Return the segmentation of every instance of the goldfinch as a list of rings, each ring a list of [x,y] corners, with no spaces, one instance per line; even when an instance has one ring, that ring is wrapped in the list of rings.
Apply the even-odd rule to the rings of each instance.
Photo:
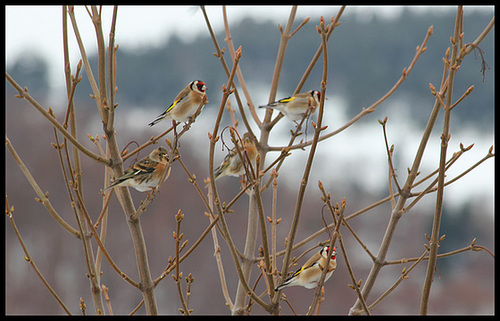
[[[308,289],[311,289],[317,287],[322,272],[326,264],[329,247],[325,246],[317,253],[310,258],[301,268],[288,278],[274,290],[278,291],[285,287],[292,286],[302,286]],[[336,260],[336,249],[333,248],[329,264],[328,271],[325,277],[325,282],[331,277],[337,265]]]
[[[237,177],[246,173],[245,169],[244,164],[238,153],[236,145],[229,152],[225,157],[222,163],[214,172],[215,178],[216,180],[222,177],[227,176],[233,176]],[[245,155],[245,153],[252,164],[254,169],[256,165],[255,162],[258,152],[254,141],[250,133],[245,133],[242,138],[243,144],[243,148],[239,147],[243,157],[245,157],[245,162],[247,162]]]
[[[281,112],[290,119],[295,122],[300,121],[306,114],[310,109],[310,116],[314,113],[319,105],[321,93],[315,90],[312,90],[305,93],[300,93],[294,96],[289,97],[281,99],[275,102],[271,103],[267,105],[259,106],[259,108],[268,108],[275,109]]]
[[[194,80],[181,91],[176,97],[173,103],[168,107],[166,111],[161,114],[147,125],[152,126],[164,119],[172,119],[178,122],[186,122],[189,118],[193,116],[202,102],[205,95],[206,87],[204,82],[200,80]]]
[[[124,174],[116,180],[111,183],[105,190],[117,186],[130,186],[141,192],[146,192],[155,187],[160,183],[160,180],[166,170],[168,161],[168,152],[164,147],[160,147],[153,150],[150,154],[131,166],[125,170]],[[165,181],[170,174],[171,167],[169,165],[168,171],[165,176]]]

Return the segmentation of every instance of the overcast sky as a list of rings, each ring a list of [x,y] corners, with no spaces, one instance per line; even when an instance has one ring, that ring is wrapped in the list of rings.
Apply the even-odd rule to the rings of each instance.
[[[172,34],[180,35],[188,41],[203,33],[208,35],[206,25],[199,7],[195,6],[119,6],[116,30],[116,43],[124,47],[136,47],[160,45],[163,40]],[[7,64],[13,63],[22,52],[38,51],[42,56],[50,57],[52,61],[60,62],[62,57],[62,11],[61,6],[6,6],[6,54]],[[272,19],[284,25],[290,12],[291,6],[271,6],[267,7],[257,6],[228,6],[228,19],[235,21],[239,20],[246,16],[251,16],[257,19]],[[80,31],[88,52],[95,49],[95,32],[85,8],[77,5],[75,12]],[[333,15],[338,11],[338,7],[300,7],[297,16],[302,17],[310,15],[316,15],[320,12],[325,15]],[[207,12],[215,31],[222,29],[222,11],[221,6],[207,6]],[[103,29],[106,36],[109,32],[112,10],[112,6],[103,6]],[[367,15],[377,11],[380,15],[391,17],[401,9],[390,7],[379,8],[366,9]],[[74,50],[70,53],[74,59],[80,59],[74,39],[70,36]],[[70,35],[72,35],[72,30],[70,25]]]
[[[208,34],[200,8],[196,6],[119,6],[118,12],[116,40],[123,46],[134,46],[155,45],[159,40],[173,33],[181,34],[189,40],[203,32]],[[37,48],[45,54],[54,54],[61,46],[62,23],[61,12],[61,6],[6,6],[6,46],[7,56],[13,57],[28,48]],[[290,6],[228,6],[228,16],[230,20],[238,20],[245,16],[251,16],[258,19],[273,20],[285,24],[291,8]],[[80,31],[86,41],[86,45],[93,45],[94,31],[87,13],[84,7],[76,6],[75,11]],[[301,17],[312,15],[317,15],[319,11],[326,16],[334,15],[338,11],[338,7],[300,7],[296,16]],[[222,13],[221,6],[207,6],[207,12],[215,29],[222,27]],[[381,15],[391,17],[398,13],[400,9],[392,7],[374,7],[364,10],[369,14],[376,12]],[[112,6],[103,6],[104,33],[109,32],[112,10]]]
[[[6,6],[6,63],[8,67],[18,59],[24,53],[31,53],[36,52],[48,60],[51,79],[56,86],[63,86],[63,72],[62,63],[63,59],[62,40],[62,6]],[[162,45],[169,35],[175,34],[188,41],[201,34],[208,34],[205,22],[199,6],[119,6],[118,11],[116,30],[116,43],[123,48],[137,48]],[[262,20],[272,20],[285,25],[292,6],[227,6],[229,21],[237,21],[247,16]],[[96,49],[95,32],[86,10],[83,6],[75,6],[75,13],[79,30],[89,55]],[[363,14],[356,16],[360,19],[369,19],[375,15],[384,18],[393,18],[403,10],[401,6],[355,6],[346,8],[344,15],[354,12]],[[309,16],[313,19],[310,23],[316,23],[320,15],[327,17],[333,16],[338,12],[339,6],[298,6],[297,21]],[[222,12],[221,6],[207,6],[207,13],[216,32],[223,29]],[[69,20],[70,55],[72,64],[77,64],[80,56]],[[103,30],[106,41],[109,33],[113,6],[103,6]],[[428,11],[430,7],[411,7],[422,12]],[[434,8],[431,10],[455,10],[454,7]],[[481,9],[493,10],[493,7]]]

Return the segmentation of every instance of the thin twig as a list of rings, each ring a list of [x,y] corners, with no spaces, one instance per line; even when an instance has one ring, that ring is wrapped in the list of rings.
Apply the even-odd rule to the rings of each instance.
[[[124,161],[142,150],[148,146],[153,144],[157,144],[159,139],[163,137],[175,128],[172,125],[171,127],[162,133],[155,137],[153,136],[145,143],[133,151],[126,154],[122,156],[122,160]]]
[[[322,43],[320,43],[316,52],[307,68],[297,86],[294,93],[299,93],[303,87],[319,58],[323,52]],[[327,33],[327,41],[329,40],[332,33],[335,28],[340,25],[339,21],[344,11],[346,6],[345,5],[340,7],[338,12],[334,19],[332,17],[330,27]]]
[[[114,6],[113,10],[113,14],[111,24],[111,29],[109,34],[108,53],[108,103],[108,114],[106,118],[107,120],[104,126],[108,126],[107,130],[111,129],[110,125],[114,124],[114,111],[115,107],[116,79],[116,53],[118,46],[115,47],[115,31],[117,16],[118,7]]]
[[[225,275],[224,268],[222,261],[222,258],[220,252],[220,247],[219,245],[216,231],[212,229],[212,236],[214,248],[214,254],[219,274],[219,279],[220,279],[222,291],[226,304],[231,312],[234,308],[234,305],[232,301],[227,287],[227,283]],[[212,211],[213,205],[213,201],[212,203],[213,198],[211,194],[211,189],[209,187],[209,194],[210,204],[209,206]],[[209,219],[212,224],[216,222],[211,215],[208,215]]]
[[[340,232],[338,232],[338,235],[339,243],[341,247],[341,251],[343,255],[344,261],[348,270],[349,274],[351,278],[352,285],[357,294],[358,298],[361,302],[364,310],[367,315],[370,315],[369,309],[361,293],[360,288],[360,283],[362,282],[356,282],[356,278],[353,270],[348,258],[347,254],[342,237]],[[339,220],[344,220],[343,215],[343,210],[339,211]]]
[[[111,160],[103,158],[99,155],[95,154],[86,148],[75,138],[47,111],[28,93],[26,89],[21,88],[7,72],[5,73],[7,81],[19,92],[18,98],[22,98],[26,100],[42,114],[55,127],[77,148],[83,153],[92,159],[109,166],[111,165]]]
[[[274,169],[271,174],[273,178],[273,188],[272,207],[271,212],[272,210],[271,229],[271,262],[270,273],[275,276],[274,283],[278,282],[277,281],[277,268],[276,261],[277,263],[276,257],[277,259],[276,252],[276,235],[277,225],[281,222],[281,218],[277,219],[276,215],[277,201],[277,180],[278,174]]]
[[[95,310],[98,315],[104,315],[104,307],[101,294],[100,278],[96,270],[96,264],[90,239],[91,236],[88,233],[86,217],[85,213],[87,212],[83,203],[81,195],[77,187],[73,185],[74,192],[77,201],[76,204],[75,218],[80,232],[84,237],[81,238],[84,252],[84,258],[87,271],[87,277],[90,283],[91,293]]]
[[[438,177],[438,186],[436,198],[436,204],[434,216],[432,232],[430,242],[430,249],[429,258],[420,307],[420,314],[426,315],[428,311],[428,306],[430,295],[430,291],[436,266],[438,246],[440,237],[439,234],[444,196],[445,172],[446,156],[449,138],[450,120],[452,108],[451,107],[454,79],[459,66],[457,62],[459,34],[460,27],[462,20],[463,10],[463,6],[458,6],[457,11],[454,34],[452,40],[452,53],[449,73],[447,81],[448,85],[446,95],[446,100],[444,108],[444,118],[443,131],[441,137],[441,144],[440,159]]]
[[[91,86],[96,102],[100,101],[100,95],[99,91],[98,86],[93,75],[91,67],[88,59],[86,53],[79,31],[76,21],[74,10],[74,6],[68,6],[68,13],[70,17],[72,24],[75,36],[79,47],[83,62],[85,67],[89,82]],[[88,9],[86,7],[87,11],[88,13]],[[91,16],[90,11],[89,14]]]
[[[379,120],[379,123],[382,125],[386,150],[388,156],[389,170],[389,182],[390,194],[393,194],[392,185],[392,180],[394,180],[394,182],[397,188],[399,193],[401,193],[401,188],[397,180],[397,176],[395,173],[392,156],[393,156],[394,149],[394,145],[392,145],[389,149],[389,144],[388,142],[386,126],[387,122],[387,117],[384,117],[386,118],[382,121]],[[394,198],[391,199],[392,209],[395,205]]]
[[[377,304],[379,303],[397,287],[404,279],[408,278],[408,276],[409,272],[415,268],[424,258],[428,251],[426,250],[408,269],[404,268],[401,275],[396,282],[368,307],[370,311],[374,309]]]
[[[258,117],[255,108],[244,79],[239,66],[238,65],[236,72],[237,78],[243,92],[247,101],[247,105],[255,123],[260,127],[261,121]],[[222,6],[224,24],[226,36],[225,40],[228,45],[229,50],[232,58],[234,59],[235,55],[235,51],[234,46],[229,28],[229,25],[227,17],[226,6]],[[241,116],[248,132],[255,136],[249,124],[240,98],[239,93],[234,85],[235,91],[235,97],[237,101]],[[224,68],[228,77],[229,77],[229,70],[223,59],[222,55],[219,57],[223,63]],[[207,25],[211,28],[203,5],[202,9],[206,17]],[[216,43],[215,37],[212,37],[213,41]],[[215,46],[218,48],[218,45]],[[220,51],[218,54],[220,55]]]
[[[104,293],[107,306],[108,306],[109,315],[113,315],[113,312],[111,304],[109,295],[108,294],[109,288],[107,288],[103,283],[102,288],[102,292]]]
[[[176,263],[176,270],[175,275],[172,275],[177,287],[179,297],[183,308],[178,310],[184,315],[189,315],[189,309],[184,298],[180,284],[182,279],[182,272],[180,272],[180,263]],[[181,212],[181,210],[179,210],[175,217],[176,223],[176,230],[173,235],[175,242],[175,253],[176,261],[179,262],[180,248],[180,243],[184,234],[180,232],[180,226],[184,216]]]
[[[80,238],[81,236],[80,232],[67,223],[58,213],[53,207],[48,197],[48,193],[43,193],[41,189],[38,185],[28,169],[20,157],[17,153],[7,136],[6,135],[5,139],[7,147],[17,164],[38,196],[38,201],[42,203],[55,220],[60,225],[67,231],[75,237]]]
[[[14,211],[14,206],[10,206],[8,200],[7,195],[5,198],[5,203],[6,207],[5,212],[14,230],[22,248],[25,255],[24,259],[31,265],[37,275],[45,286],[63,309],[69,316],[71,313],[62,300],[57,294],[44,277],[36,265],[33,259],[29,253],[26,247],[18,229],[15,223],[13,215]]]
[[[99,248],[108,261],[108,262],[118,275],[124,279],[128,283],[137,288],[141,288],[139,284],[133,280],[120,269],[112,259],[101,240],[97,232],[92,223],[88,213],[85,208],[82,200],[78,193],[76,193],[78,203],[79,203],[83,210],[84,215],[90,229],[96,241]]]
[[[281,275],[283,276],[287,275],[290,261],[291,251],[297,230],[306,188],[313,161],[317,147],[320,134],[323,129],[322,126],[327,80],[328,68],[328,59],[326,37],[328,26],[325,26],[323,16],[320,20],[320,27],[316,27],[320,34],[322,42],[324,62],[323,67],[323,74],[321,84],[321,92],[317,123],[314,127],[314,136],[303,175],[296,202],[294,214],[289,234],[287,238],[286,251],[284,257]],[[323,282],[326,275],[326,268],[322,276]],[[317,294],[314,301],[317,302],[318,296]],[[329,266],[327,262],[325,266]],[[332,250],[333,246],[329,248]],[[330,258],[328,255],[328,262]],[[321,286],[321,281],[319,286]]]

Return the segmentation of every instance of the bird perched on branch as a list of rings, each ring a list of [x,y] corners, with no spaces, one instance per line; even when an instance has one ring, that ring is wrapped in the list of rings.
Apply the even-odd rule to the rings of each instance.
[[[289,277],[280,285],[274,291],[278,291],[285,287],[294,286],[302,286],[308,289],[311,289],[317,287],[322,273],[326,265],[328,251],[330,247],[326,246],[314,255],[298,270]],[[327,273],[325,277],[325,282],[331,277],[337,265],[336,260],[336,249],[333,247]]]
[[[321,93],[315,90],[312,90],[307,92],[303,93],[296,94],[295,96],[287,97],[271,103],[267,105],[259,106],[259,108],[268,108],[275,109],[281,112],[290,119],[295,122],[300,121],[307,113],[314,114],[314,113],[319,105]]]
[[[164,119],[172,119],[178,122],[185,122],[194,115],[200,105],[203,101],[205,95],[206,87],[204,82],[200,80],[194,80],[181,91],[176,97],[173,103],[168,107],[166,111],[161,114],[147,125],[153,126]]]
[[[214,171],[215,178],[216,180],[222,177],[227,176],[233,176],[237,177],[246,173],[244,163],[250,161],[254,169],[256,165],[255,162],[258,152],[253,138],[250,133],[245,133],[242,138],[243,144],[243,149],[240,144],[239,147],[241,154],[245,159],[243,162],[240,157],[236,146],[231,149],[224,159],[220,166]]]
[[[167,151],[164,147],[160,147],[153,150],[150,154],[131,166],[125,170],[124,174],[116,180],[111,183],[105,190],[118,186],[130,186],[141,192],[146,192],[159,185],[161,179],[167,169],[167,164],[169,160]],[[168,171],[165,175],[164,180],[166,180],[170,174],[171,167],[168,165]]]

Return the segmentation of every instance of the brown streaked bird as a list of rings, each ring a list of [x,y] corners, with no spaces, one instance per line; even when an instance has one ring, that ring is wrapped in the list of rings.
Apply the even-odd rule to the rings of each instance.
[[[245,174],[245,167],[243,162],[238,153],[236,145],[229,152],[225,157],[223,161],[219,167],[214,171],[214,175],[216,180],[222,177],[227,176],[231,176],[238,177]],[[255,162],[258,152],[253,138],[250,133],[245,133],[242,138],[243,144],[243,149],[240,145],[240,151],[242,152],[242,156],[245,157],[245,162],[247,162],[245,155],[246,154],[251,163],[253,168],[255,169],[256,164]]]
[[[131,166],[125,170],[124,174],[116,180],[111,183],[105,190],[118,186],[130,186],[141,192],[147,192],[159,185],[160,180],[167,169],[167,164],[169,160],[167,151],[164,147],[160,147],[153,150],[150,154]],[[166,180],[170,174],[171,167],[168,165],[168,171],[165,176],[164,180]]]

